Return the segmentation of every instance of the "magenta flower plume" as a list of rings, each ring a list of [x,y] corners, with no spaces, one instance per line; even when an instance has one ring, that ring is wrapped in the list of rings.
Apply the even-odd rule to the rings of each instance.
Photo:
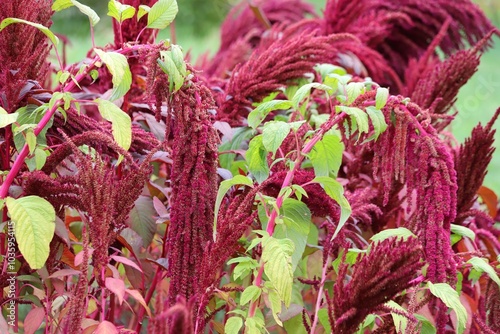
[[[192,300],[188,302],[182,297],[178,296],[176,302],[176,303],[165,310],[157,313],[157,314],[152,321],[153,326],[148,327],[150,333],[155,334],[189,334],[194,333],[193,324],[193,308],[195,305]]]
[[[454,118],[445,116],[455,102],[459,90],[472,76],[476,72],[479,65],[480,52],[483,47],[491,37],[493,30],[472,49],[459,51],[444,61],[435,60],[428,65],[427,68],[419,68],[419,80],[416,82],[412,91],[407,92],[413,101],[423,109],[428,109],[433,119],[433,124],[439,130],[443,130]],[[406,77],[406,80],[411,82],[411,78]]]
[[[486,324],[492,331],[496,333],[500,332],[500,288],[496,282],[489,280],[484,296],[485,296],[486,323]]]
[[[403,104],[400,97],[392,97],[384,109],[387,124],[394,122],[394,126],[390,126],[380,137],[373,147],[375,154],[374,161],[375,165],[374,174],[375,180],[380,180],[384,198],[383,205],[387,205],[392,189],[402,190],[398,184],[407,184],[407,200],[410,205],[409,213],[411,213],[406,225],[418,235],[424,250],[429,267],[427,271],[427,277],[434,282],[454,281],[456,264],[452,256],[451,244],[449,239],[450,225],[454,220],[456,215],[456,195],[457,187],[456,174],[450,149],[437,137],[435,129],[426,122],[419,122],[415,116],[423,114],[422,110],[413,103]]]
[[[26,194],[33,194],[43,197],[53,204],[57,211],[61,212],[66,206],[79,210],[83,215],[88,224],[90,241],[94,249],[93,258],[94,265],[98,273],[108,262],[108,248],[115,240],[118,235],[126,226],[125,222],[127,217],[142,189],[138,184],[144,184],[151,172],[148,156],[141,165],[135,163],[130,154],[117,145],[109,136],[96,131],[83,133],[72,138],[66,137],[66,142],[62,144],[48,157],[45,165],[42,170],[27,174],[24,190]],[[112,157],[99,154],[100,148],[104,146],[111,149],[116,153],[125,157],[119,174],[110,161]],[[93,159],[90,154],[84,154],[78,147],[85,144],[97,151]],[[56,178],[51,177],[52,172],[58,174]],[[68,170],[74,173],[68,176]]]
[[[248,61],[236,67],[227,85],[226,92],[227,99],[222,105],[217,115],[220,120],[226,121],[233,125],[240,124],[249,112],[252,103],[260,101],[269,94],[284,86],[292,80],[303,77],[305,73],[312,72],[315,64],[331,59],[333,51],[331,45],[336,39],[353,38],[344,35],[325,37],[306,32],[289,39],[278,39],[264,50],[255,50]]]
[[[477,193],[485,178],[487,171],[487,167],[491,160],[494,150],[494,137],[495,131],[492,126],[500,114],[500,107],[489,123],[485,126],[479,125],[474,128],[470,137],[466,139],[465,143],[458,147],[454,152],[455,167],[457,172],[458,189],[457,196],[457,220],[460,222],[466,218],[477,198]]]
[[[49,74],[49,64],[47,60],[51,46],[46,36],[36,28],[25,24],[12,24],[0,32],[0,105],[9,112],[14,112],[20,105],[21,100],[26,96],[27,92],[21,93],[22,89],[29,91],[33,88],[39,88],[45,84]],[[0,8],[0,21],[8,17],[14,17],[51,27],[52,1],[48,0],[33,1],[27,0],[2,1]]]
[[[443,38],[439,45],[443,52],[447,55],[451,55],[456,51],[464,48],[466,42],[470,44],[475,44],[494,28],[479,8],[469,0],[450,1],[442,0],[436,1],[406,0],[399,0],[390,2],[375,0],[352,1],[344,0],[332,0],[327,3],[325,11],[324,29],[326,34],[345,32],[354,34],[370,47],[385,55],[398,74],[402,77],[410,59],[416,56],[419,57],[424,54],[429,44],[439,32],[443,23],[451,17],[448,33]]]
[[[103,134],[105,134],[112,138],[112,131],[110,122],[99,122],[92,118],[84,114],[78,114],[78,111],[73,108],[66,110],[66,119],[59,113],[55,113],[53,126],[47,130],[47,138],[50,145],[59,145],[66,140],[60,136],[60,131],[64,132],[67,136],[72,137],[90,131],[98,131]],[[158,147],[160,143],[153,134],[144,130],[139,125],[132,123],[132,143],[129,152],[143,155],[147,155],[151,151]],[[114,154],[112,149],[106,146],[101,146],[101,153]]]
[[[194,295],[198,280],[192,278],[199,277],[200,264],[205,256],[204,251],[207,241],[211,239],[214,214],[214,208],[217,189],[217,145],[219,140],[218,133],[212,125],[212,115],[210,111],[215,109],[214,101],[208,88],[200,82],[192,82],[190,86],[185,87],[172,95],[169,107],[172,112],[172,157],[173,161],[171,179],[172,196],[170,200],[171,210],[170,215],[171,219],[168,231],[168,253],[170,282],[169,295],[169,301],[173,305],[179,295],[188,300]]]
[[[416,238],[410,238],[405,241],[401,239],[391,238],[374,244],[370,251],[352,266],[351,280],[347,283],[343,279],[349,272],[349,264],[342,264],[339,270],[338,279],[333,288],[333,297],[329,299],[329,307],[335,318],[331,325],[333,333],[340,334],[354,333],[366,316],[383,304],[392,299],[402,291],[417,284],[419,280],[414,280],[419,270],[425,264],[421,261],[422,250]]]

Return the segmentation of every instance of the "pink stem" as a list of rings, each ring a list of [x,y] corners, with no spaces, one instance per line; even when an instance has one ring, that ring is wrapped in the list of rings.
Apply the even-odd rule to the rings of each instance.
[[[323,297],[324,284],[326,280],[327,269],[328,269],[331,259],[329,255],[323,267],[322,274],[322,278],[320,283],[320,287],[317,298],[316,303],[315,310],[315,314],[313,323],[311,327],[310,334],[314,334],[318,321],[318,315],[321,305],[322,295]]]
[[[325,123],[322,126],[315,135],[304,147],[296,159],[294,164],[294,168],[288,171],[282,184],[281,189],[285,188],[291,185],[295,173],[299,168],[304,158],[312,149],[316,143],[322,139],[324,134],[343,119],[346,114],[343,112],[336,117],[333,116]],[[285,199],[283,195],[277,198],[275,207],[271,213],[266,231],[271,236],[273,235],[276,223],[276,217],[278,216],[278,212],[282,205]],[[258,273],[254,280],[254,286],[261,286],[264,269],[264,264],[262,264],[259,269]],[[248,317],[254,317],[258,303],[256,301],[251,303]]]

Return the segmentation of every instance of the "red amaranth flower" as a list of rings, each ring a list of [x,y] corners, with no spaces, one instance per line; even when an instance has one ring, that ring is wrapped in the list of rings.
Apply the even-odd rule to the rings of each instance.
[[[12,24],[0,32],[0,105],[9,112],[14,112],[19,106],[19,98],[21,90],[29,80],[33,80],[44,86],[49,73],[49,64],[47,60],[51,45],[46,36],[36,28],[25,24]],[[50,27],[52,11],[51,9],[52,1],[48,0],[33,1],[29,0],[12,0],[3,2],[0,8],[0,21],[8,17],[15,17]]]
[[[450,124],[453,118],[445,115],[454,104],[460,88],[465,85],[476,71],[479,65],[479,58],[481,49],[491,37],[493,30],[476,45],[476,46],[469,50],[461,50],[454,54],[449,58],[441,62],[437,58],[425,68],[420,68],[419,79],[415,84],[412,91],[407,92],[414,103],[418,104],[423,109],[428,109],[430,116],[434,118],[433,123],[436,129],[441,130]],[[406,77],[407,81],[412,79]]]
[[[446,0],[431,1],[413,0],[398,0],[390,2],[377,0],[350,1],[346,0],[329,0],[325,10],[324,29],[326,34],[345,32],[351,33],[357,36],[370,47],[385,55],[396,72],[402,77],[410,59],[424,54],[429,44],[439,32],[446,19],[451,18],[448,32],[439,45],[442,51],[447,55],[451,55],[456,51],[464,48],[465,43],[474,44],[480,40],[490,31],[495,29],[480,9],[471,0],[460,0],[451,2]]]
[[[26,194],[35,194],[46,199],[55,206],[56,211],[60,211],[66,206],[79,210],[88,224],[91,244],[94,249],[93,258],[94,265],[98,273],[108,262],[108,249],[122,229],[126,227],[125,221],[136,200],[142,191],[143,186],[150,174],[151,170],[149,166],[150,155],[139,165],[134,162],[130,154],[117,145],[109,136],[97,131],[84,133],[71,138],[66,137],[66,142],[62,144],[48,157],[45,165],[41,171],[27,173],[27,178],[24,184],[24,190]],[[105,146],[124,157],[121,163],[119,173],[111,161],[110,156],[102,155],[99,151],[99,146]],[[93,159],[90,154],[84,154],[78,147],[85,144],[96,150]],[[52,172],[58,174],[56,178],[51,177]],[[104,284],[100,279],[99,275],[99,283]]]
[[[218,133],[212,125],[212,119],[211,110],[215,109],[213,98],[208,88],[200,82],[192,82],[172,95],[169,107],[172,113],[172,138],[171,143],[173,161],[171,179],[172,196],[170,200],[171,211],[170,215],[171,219],[168,231],[168,251],[170,286],[169,291],[169,300],[172,306],[180,295],[188,301],[195,293],[198,282],[192,277],[199,277],[200,265],[203,259],[206,243],[211,239],[214,215],[214,208],[217,189],[217,145],[219,140]]]
[[[329,298],[329,312],[334,314],[335,322],[331,324],[333,333],[354,333],[364,318],[378,307],[392,299],[400,292],[417,284],[420,280],[415,280],[416,275],[423,265],[421,260],[422,249],[416,238],[410,238],[405,241],[401,239],[391,238],[375,244],[372,249],[352,266],[351,280],[346,284],[344,278],[348,275],[349,264],[342,264],[339,270],[338,278],[333,288],[333,298]]]
[[[381,190],[384,195],[383,206],[387,204],[393,189],[396,184],[406,184],[406,201],[408,205],[407,213],[409,216],[405,224],[419,236],[429,265],[426,276],[433,282],[454,282],[456,265],[453,257],[449,238],[450,230],[450,224],[454,221],[456,214],[456,196],[457,186],[456,175],[450,150],[437,136],[434,128],[425,121],[419,122],[415,116],[423,114],[422,110],[416,105],[412,103],[404,104],[401,97],[391,97],[383,110],[388,124],[394,123],[380,137],[373,146],[375,152],[374,161],[374,179],[381,182]]]
[[[495,131],[492,126],[500,114],[500,107],[491,120],[486,126],[478,125],[474,128],[470,137],[466,139],[464,143],[454,151],[454,158],[455,168],[457,172],[458,189],[457,196],[457,215],[460,221],[467,217],[464,216],[472,207],[477,198],[477,193],[485,178],[487,171],[487,167],[491,161],[494,150],[494,137]]]

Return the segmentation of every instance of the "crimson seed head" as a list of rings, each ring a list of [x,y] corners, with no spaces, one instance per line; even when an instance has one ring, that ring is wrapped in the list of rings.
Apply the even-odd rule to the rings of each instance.
[[[342,264],[339,270],[338,279],[333,287],[334,295],[331,301],[331,311],[335,316],[335,322],[333,327],[333,333],[353,333],[366,316],[379,306],[394,298],[400,292],[419,283],[415,278],[418,271],[423,265],[422,258],[422,250],[416,238],[410,238],[405,241],[401,239],[391,238],[374,244],[369,253],[365,255],[352,266],[351,281],[344,283],[349,269],[349,264]]]

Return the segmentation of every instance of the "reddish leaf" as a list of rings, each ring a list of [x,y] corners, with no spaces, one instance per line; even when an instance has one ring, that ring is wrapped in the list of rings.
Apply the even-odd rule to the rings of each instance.
[[[494,218],[497,216],[497,208],[498,198],[496,194],[490,189],[484,186],[481,186],[478,191],[478,195],[482,198],[488,209],[490,216]]]
[[[55,234],[61,238],[65,243],[68,246],[70,246],[70,242],[69,239],[70,239],[68,231],[69,231],[65,224],[60,218],[56,216],[55,225]]]
[[[115,325],[112,323],[108,321],[102,321],[97,328],[94,333],[97,334],[118,334],[118,331]]]
[[[115,255],[112,255],[111,258],[118,262],[132,267],[138,270],[138,271],[143,272],[143,270],[134,262],[124,257]]]
[[[151,318],[152,316],[151,312],[143,297],[142,296],[139,291],[135,290],[127,289],[125,291],[137,301],[144,307],[149,317]]]
[[[78,270],[80,266],[76,266],[75,263],[75,255],[71,252],[67,246],[63,245],[63,251],[61,259],[61,261],[74,269]]]
[[[79,275],[80,273],[79,271],[72,269],[64,269],[54,272],[51,276],[50,274],[49,278],[56,278],[68,276]]]
[[[123,280],[111,277],[107,277],[105,283],[106,287],[118,297],[119,302],[120,306],[123,302],[124,297],[125,293],[125,285]]]
[[[45,312],[44,308],[40,307],[38,307],[31,309],[31,310],[27,315],[24,321],[24,333],[27,334],[34,334],[40,327],[40,326],[45,318]]]
[[[80,266],[80,264],[82,264],[84,252],[83,250],[76,254],[76,255],[74,259],[74,265],[76,266]],[[88,253],[89,257],[90,258],[93,252],[93,249],[89,249]]]

